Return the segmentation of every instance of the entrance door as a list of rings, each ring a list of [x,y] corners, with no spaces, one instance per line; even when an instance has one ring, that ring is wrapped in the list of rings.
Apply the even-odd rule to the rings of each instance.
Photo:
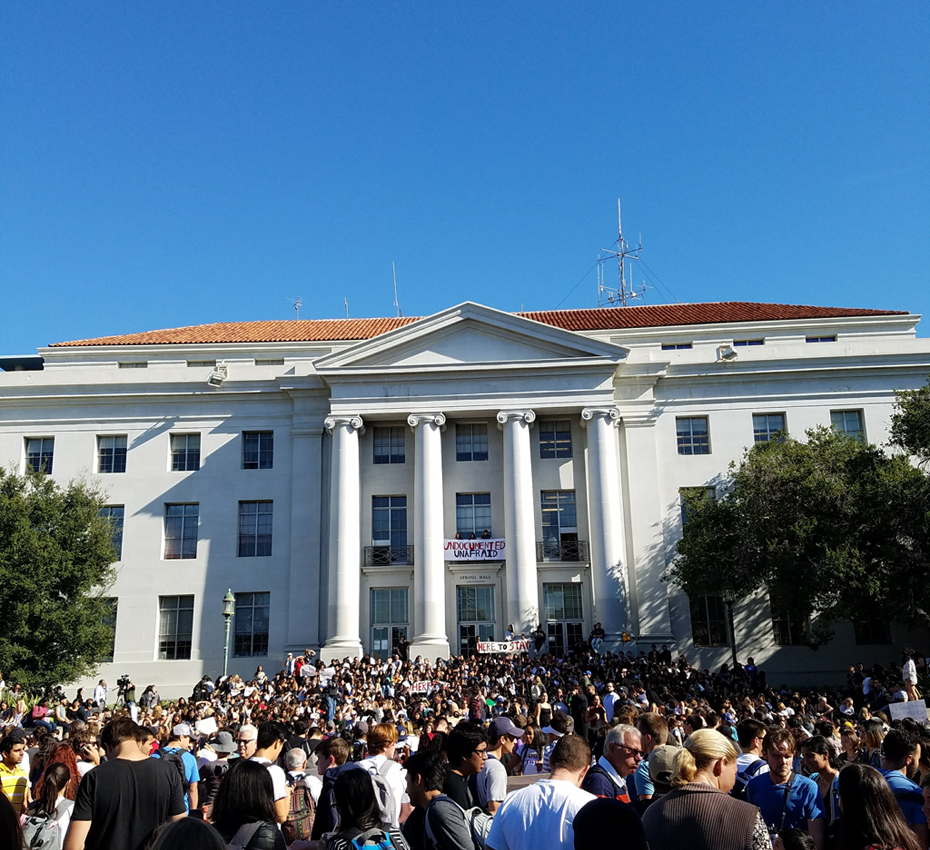
[[[575,647],[584,637],[582,602],[582,585],[578,583],[548,583],[543,585],[544,595],[544,603],[549,643],[549,651],[557,655],[563,655]]]
[[[460,586],[456,588],[457,598],[457,614],[460,654],[468,655],[477,652],[477,641],[493,641],[496,622],[494,599],[494,586]]]

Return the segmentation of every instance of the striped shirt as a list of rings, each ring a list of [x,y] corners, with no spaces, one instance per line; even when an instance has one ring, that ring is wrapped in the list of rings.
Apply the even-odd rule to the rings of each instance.
[[[24,809],[28,784],[28,777],[25,770],[20,766],[8,767],[4,762],[0,761],[0,785],[4,794],[11,802],[17,813],[21,813]]]

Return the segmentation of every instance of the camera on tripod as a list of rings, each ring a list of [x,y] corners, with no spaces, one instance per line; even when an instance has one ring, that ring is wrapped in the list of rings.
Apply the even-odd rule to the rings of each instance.
[[[122,675],[117,681],[117,686],[119,691],[122,692],[127,690],[131,683],[131,678],[127,675]]]

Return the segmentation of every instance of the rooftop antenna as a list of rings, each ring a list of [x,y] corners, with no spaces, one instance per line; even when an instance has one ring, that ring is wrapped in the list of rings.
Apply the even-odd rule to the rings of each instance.
[[[630,284],[626,282],[625,267],[626,259],[639,260],[639,253],[642,249],[641,237],[636,246],[631,247],[622,234],[621,202],[618,198],[618,240],[612,248],[600,250],[597,257],[598,275],[598,308],[618,306],[623,307],[630,306],[631,301],[645,294],[645,283],[641,290],[634,290],[632,283],[632,269],[630,269]],[[610,286],[605,282],[604,267],[605,262],[616,258],[618,267],[617,282],[615,286]]]
[[[293,304],[295,311],[297,320],[299,320],[299,310],[302,303],[302,297],[297,297],[296,299],[292,299],[288,298],[289,301]]]
[[[344,297],[345,308],[346,312],[346,319],[350,318],[349,317],[349,310],[347,301],[347,297]]]
[[[402,312],[399,305],[397,293],[396,274],[396,269],[395,264],[392,260],[392,267],[394,287],[394,305],[398,317],[402,317]]]

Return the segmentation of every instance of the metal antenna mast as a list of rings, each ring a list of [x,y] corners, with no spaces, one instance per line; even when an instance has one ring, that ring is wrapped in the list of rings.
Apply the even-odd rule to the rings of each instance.
[[[641,238],[637,245],[632,247],[623,237],[622,232],[621,205],[618,198],[618,240],[611,249],[601,249],[598,254],[597,262],[598,270],[598,307],[629,306],[632,300],[643,296],[646,288],[644,283],[641,290],[634,290],[632,283],[632,274],[628,286],[625,275],[625,259],[638,260],[642,245]],[[617,283],[615,288],[606,284],[604,274],[604,262],[616,258],[618,268]]]
[[[289,301],[293,304],[295,311],[297,320],[299,317],[299,310],[302,303],[302,297],[297,297],[296,299],[292,299],[288,298]]]
[[[392,267],[394,287],[394,306],[398,317],[402,317],[402,312],[399,305],[397,293],[396,270],[395,264],[392,260]]]

